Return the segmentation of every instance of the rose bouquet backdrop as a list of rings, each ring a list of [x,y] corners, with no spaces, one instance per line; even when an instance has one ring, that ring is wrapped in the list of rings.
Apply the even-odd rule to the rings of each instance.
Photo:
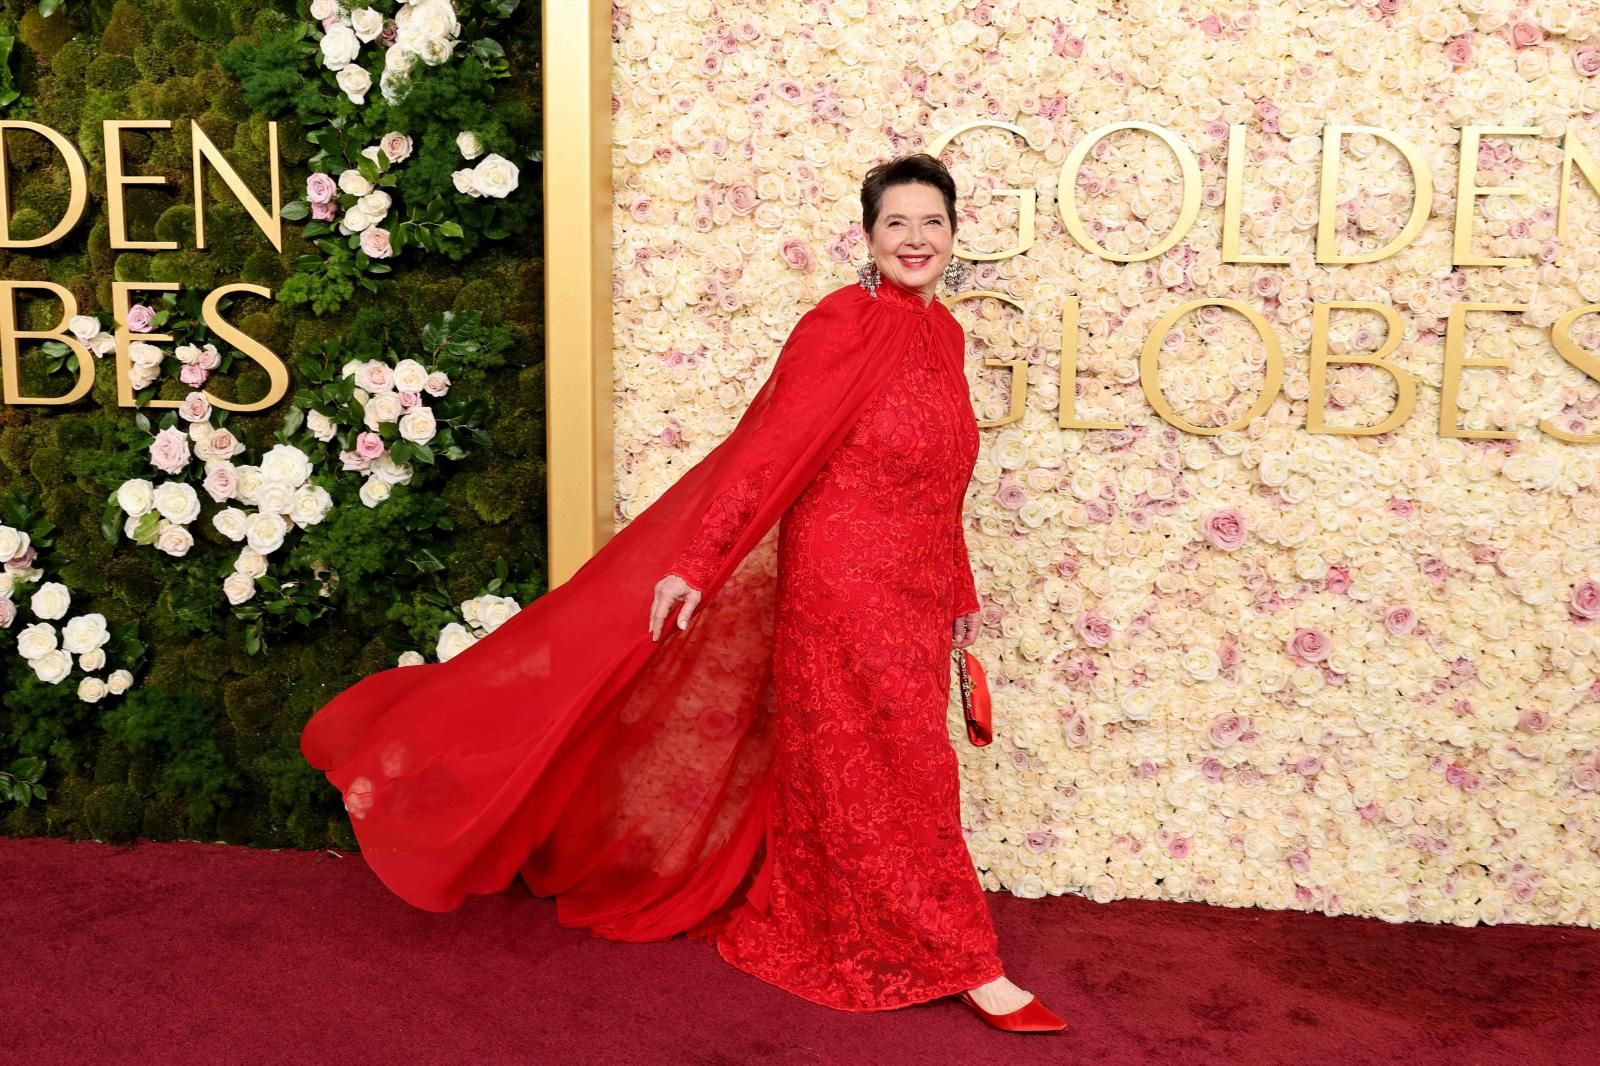
[[[131,170],[165,176],[169,188],[128,194],[129,233],[179,242],[179,251],[113,251],[100,196],[71,235],[46,249],[0,251],[5,278],[46,278],[68,288],[83,311],[68,327],[98,362],[92,401],[58,407],[0,406],[0,815],[9,834],[219,839],[261,845],[352,845],[340,801],[298,754],[303,721],[332,693],[379,668],[451,657],[544,590],[544,532],[537,8],[507,0],[437,0],[239,4],[208,0],[72,0],[45,17],[34,3],[0,2],[0,39],[12,38],[0,116],[76,132],[96,190],[104,189],[99,121],[134,116],[172,120],[172,134],[124,138]],[[206,250],[196,249],[187,120],[194,119],[260,196],[268,169],[267,122],[278,122],[285,244],[278,253],[219,184],[205,206]],[[14,238],[44,234],[66,205],[59,160],[31,137],[8,138]],[[225,297],[226,316],[288,364],[291,392],[269,412],[230,413],[207,396],[246,404],[267,392],[267,373],[206,327],[201,292],[238,279],[272,290],[274,298]],[[23,344],[21,382],[29,396],[61,396],[76,378],[78,357],[64,343]],[[114,322],[111,281],[181,281],[182,291],[151,294]],[[112,331],[126,325],[136,409],[117,407]],[[48,329],[61,311],[48,300],[21,302],[22,328]],[[154,397],[180,406],[142,409]]]
[[[1037,190],[1037,242],[1024,253],[977,263],[971,287],[1013,295],[957,305],[969,332],[975,409],[989,423],[965,513],[987,628],[977,646],[994,689],[995,743],[962,753],[969,841],[986,884],[1027,896],[1071,892],[1357,913],[1399,921],[1594,923],[1600,920],[1600,555],[1595,445],[1563,443],[1533,428],[1543,418],[1581,435],[1600,419],[1600,387],[1556,356],[1547,329],[1563,311],[1600,301],[1600,209],[1574,176],[1564,241],[1554,211],[1564,129],[1600,154],[1600,9],[1588,2],[1349,0],[1329,4],[957,2],[711,3],[626,0],[616,6],[614,153],[618,508],[632,516],[731,430],[795,319],[865,259],[856,190],[870,164],[979,119],[1016,125],[966,131],[945,151],[962,195],[961,246],[994,254],[1016,245],[1020,190]],[[1163,126],[1197,155],[1203,193],[1195,227],[1164,255],[1126,264],[1089,253],[1069,236],[1056,208],[1063,160],[1090,130],[1133,119]],[[1139,349],[1163,313],[1198,297],[1233,298],[1263,315],[1285,350],[1282,394],[1244,432],[1184,433],[1156,417],[1139,385]],[[1436,182],[1432,213],[1417,240],[1392,259],[1323,267],[1312,256],[1324,122],[1392,128],[1420,146]],[[1422,383],[1412,419],[1379,438],[1307,433],[1312,302],[1372,300],[1395,308],[1403,335],[1394,359]],[[1173,153],[1152,137],[1124,131],[1094,147],[1072,191],[1089,236],[1116,255],[1148,247],[1175,226],[1181,187]],[[1210,427],[1239,419],[1263,389],[1262,342],[1239,314],[1209,307],[1161,337],[1160,386],[1183,418]],[[1364,133],[1347,139],[1336,209],[1343,248],[1377,247],[1402,228],[1413,189],[1398,152]],[[1478,358],[1511,357],[1508,369],[1467,372],[1459,393],[1463,426],[1520,430],[1514,440],[1445,439],[1438,432],[1442,340],[1452,302],[1528,303],[1527,315],[1474,316],[1470,345]],[[1530,190],[1480,199],[1474,253],[1531,259],[1530,266],[1451,269],[1458,125],[1542,126],[1545,136],[1483,140],[1476,181]],[[1395,405],[1395,380],[1373,368],[1334,366],[1328,380],[1330,423],[1372,425]],[[1227,135],[1231,123],[1247,126],[1243,248],[1287,263],[1243,266],[1221,262]],[[1061,430],[1062,307],[1080,300],[1076,416],[1126,423],[1118,430]],[[1388,327],[1371,311],[1334,316],[1329,347],[1337,354],[1375,350]],[[1009,422],[1011,370],[984,370],[978,354],[1024,364],[1027,394],[1021,418]],[[1600,314],[1572,327],[1581,350],[1600,353]]]

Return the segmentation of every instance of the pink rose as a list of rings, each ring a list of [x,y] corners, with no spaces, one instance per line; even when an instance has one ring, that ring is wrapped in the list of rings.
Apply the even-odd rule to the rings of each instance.
[[[377,360],[368,360],[358,368],[355,376],[357,386],[371,393],[387,392],[393,390],[393,372],[388,365]]]
[[[804,271],[808,271],[812,268],[814,260],[810,247],[807,243],[796,239],[785,242],[781,251],[782,258],[791,268]]]
[[[380,148],[391,163],[397,163],[402,162],[412,154],[413,144],[410,137],[398,131],[390,131],[380,141]]]
[[[1172,858],[1180,860],[1187,858],[1190,853],[1191,844],[1188,838],[1181,836],[1174,836],[1168,843],[1169,854]]]
[[[1530,732],[1541,733],[1547,730],[1550,724],[1550,717],[1547,711],[1535,709],[1522,709],[1519,713],[1518,728]]]
[[[178,410],[180,417],[189,422],[196,423],[207,420],[211,412],[211,404],[203,391],[191,391],[187,395]]]
[[[208,469],[203,487],[215,502],[221,502],[234,498],[237,492],[237,470],[230,463],[220,462],[214,464]]]
[[[421,403],[420,393],[401,390],[398,394],[402,411],[407,411],[417,406]]]
[[[337,216],[336,204],[330,201],[325,203],[313,204],[311,208],[311,216],[314,220],[323,221],[331,221]]]
[[[1447,60],[1456,66],[1463,66],[1468,64],[1472,61],[1474,53],[1472,34],[1464,34],[1454,38],[1446,44],[1444,49]]]
[[[1310,870],[1310,859],[1308,853],[1301,849],[1290,854],[1287,858],[1288,865],[1296,872],[1304,874]]]
[[[1214,757],[1208,756],[1202,761],[1202,773],[1209,781],[1214,782],[1220,781],[1224,775],[1225,768],[1221,762]]]
[[[362,251],[372,259],[386,259],[392,255],[392,250],[389,231],[381,227],[372,226],[362,231],[360,235],[360,246]]]
[[[318,172],[312,174],[307,178],[306,187],[308,202],[314,205],[330,204],[337,194],[337,183],[331,176],[325,173]]]
[[[1417,619],[1414,610],[1407,606],[1397,606],[1389,608],[1386,612],[1383,619],[1385,627],[1389,634],[1395,636],[1402,636],[1410,633],[1415,627]]]
[[[1054,835],[1047,830],[1035,830],[1026,834],[1026,844],[1031,851],[1038,853],[1047,850],[1054,842]]]
[[[729,188],[727,195],[729,204],[736,214],[746,214],[753,210],[758,202],[758,197],[753,186],[747,183],[738,183]]]
[[[31,569],[37,554],[36,549],[31,545],[21,554],[5,561],[4,568],[7,572],[21,572]]]
[[[374,459],[383,454],[383,438],[370,430],[356,435],[356,454],[365,459]]]
[[[1397,13],[1401,5],[1401,0],[1379,0],[1378,7],[1381,12],[1387,15],[1391,15]]]
[[[1215,717],[1209,728],[1208,733],[1212,741],[1221,747],[1229,747],[1238,742],[1245,730],[1245,720],[1236,714],[1226,713]]]
[[[1337,594],[1343,594],[1349,590],[1351,583],[1350,575],[1346,568],[1338,566],[1330,567],[1325,578],[1325,586],[1328,591]]]
[[[9,597],[0,597],[0,629],[9,629],[14,621],[16,614],[14,603]]]
[[[1584,578],[1573,587],[1569,607],[1573,614],[1586,619],[1600,618],[1600,583],[1591,578]]]
[[[1008,477],[1002,477],[996,492],[996,500],[1002,506],[1010,510],[1016,511],[1025,506],[1028,501],[1028,496],[1025,488],[1020,482]]]
[[[1235,508],[1225,508],[1211,513],[1204,520],[1202,529],[1205,537],[1212,546],[1225,551],[1234,551],[1243,545],[1246,534],[1246,524],[1244,516]]]
[[[216,370],[220,363],[220,355],[214,344],[208,343],[202,346],[200,354],[196,361],[196,365],[207,371]]]
[[[341,469],[347,471],[357,471],[364,472],[371,466],[372,458],[364,457],[353,451],[340,451]]]
[[[431,396],[440,397],[445,396],[451,383],[447,374],[441,371],[434,371],[429,374],[422,389]]]
[[[1408,518],[1415,514],[1415,504],[1411,500],[1404,498],[1393,498],[1388,503],[1388,509],[1391,513]]]
[[[1573,57],[1575,67],[1580,75],[1587,77],[1593,77],[1600,73],[1600,46],[1593,44],[1583,44],[1575,49]]]
[[[183,384],[196,388],[203,385],[209,375],[208,371],[196,363],[192,363],[181,366],[179,377]]]
[[[160,431],[155,437],[150,448],[150,458],[153,466],[167,474],[176,474],[182,471],[189,461],[191,455],[189,439],[186,433],[174,426]]]
[[[155,311],[147,305],[135,304],[129,308],[126,321],[126,325],[132,332],[147,333],[152,331],[154,324]]]
[[[1221,22],[1218,16],[1214,14],[1209,14],[1200,20],[1199,26],[1208,38],[1216,39],[1222,36],[1223,30]]]
[[[1114,634],[1114,629],[1108,621],[1091,611],[1085,613],[1077,620],[1075,628],[1080,637],[1088,646],[1096,648],[1103,647],[1109,644]]]
[[[1542,42],[1543,38],[1542,31],[1536,23],[1526,20],[1521,20],[1513,24],[1511,31],[1511,41],[1519,49],[1533,46]]]
[[[1331,651],[1331,642],[1329,637],[1317,628],[1299,627],[1295,629],[1288,643],[1288,650],[1291,655],[1307,662],[1320,662],[1326,659]]]
[[[1585,791],[1600,791],[1600,770],[1592,766],[1582,766],[1575,770],[1572,775],[1573,784],[1578,788]],[[0,601],[0,612],[4,610],[4,603],[9,601]],[[4,613],[0,613],[2,618]],[[3,624],[8,626],[8,622]]]

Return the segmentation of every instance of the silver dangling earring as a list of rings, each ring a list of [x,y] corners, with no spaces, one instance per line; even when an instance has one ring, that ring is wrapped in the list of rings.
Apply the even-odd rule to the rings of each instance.
[[[957,292],[961,290],[967,280],[968,272],[967,265],[953,254],[942,275],[945,288],[950,292]]]
[[[868,291],[872,298],[876,299],[876,289],[881,282],[881,275],[875,259],[869,258],[867,262],[858,268],[859,285]]]

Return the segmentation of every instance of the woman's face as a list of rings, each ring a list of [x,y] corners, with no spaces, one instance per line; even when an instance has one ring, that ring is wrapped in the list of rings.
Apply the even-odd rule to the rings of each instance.
[[[953,235],[943,195],[936,187],[921,183],[901,183],[886,188],[882,193],[879,212],[872,230],[867,235],[868,247],[882,275],[897,284],[931,300],[940,276],[952,256]]]

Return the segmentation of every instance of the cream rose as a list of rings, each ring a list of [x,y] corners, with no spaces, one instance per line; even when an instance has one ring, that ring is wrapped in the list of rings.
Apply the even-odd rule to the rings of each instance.
[[[53,581],[42,584],[30,597],[30,608],[35,617],[48,620],[60,619],[67,613],[71,603],[71,595],[66,585]]]

